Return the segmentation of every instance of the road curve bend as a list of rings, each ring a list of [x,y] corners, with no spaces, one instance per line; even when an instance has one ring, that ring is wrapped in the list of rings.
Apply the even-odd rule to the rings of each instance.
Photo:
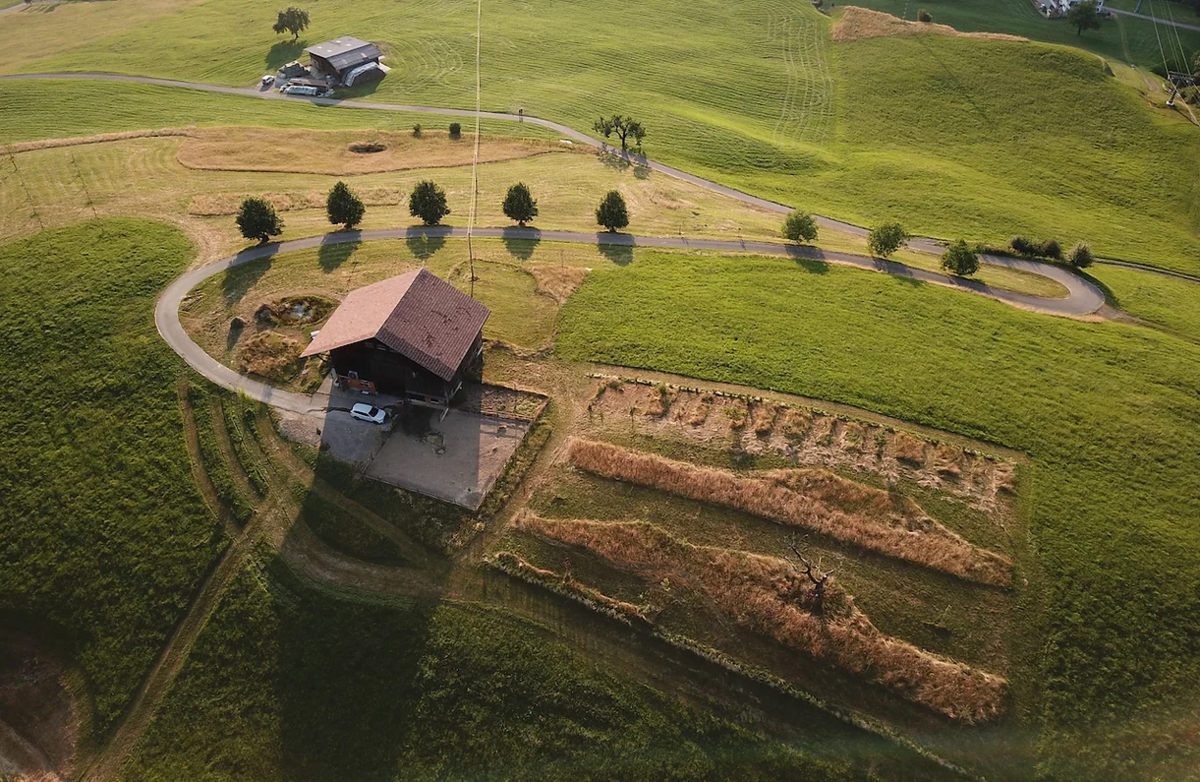
[[[476,228],[473,237],[566,242],[611,246],[683,249],[725,252],[743,252],[846,265],[980,294],[1011,305],[1053,315],[1075,317],[1094,313],[1105,301],[1103,293],[1095,285],[1060,267],[1033,261],[987,256],[986,262],[1047,276],[1063,285],[1070,292],[1066,298],[1050,299],[996,289],[974,280],[961,279],[876,258],[795,245],[756,241],[693,239],[678,237],[650,237],[621,234],[539,230],[535,228]],[[427,228],[418,227],[340,232],[259,246],[190,270],[173,281],[156,300],[155,321],[160,335],[190,366],[214,384],[279,408],[302,414],[318,408],[320,404],[309,396],[282,390],[235,372],[207,354],[185,331],[178,316],[181,305],[191,290],[206,280],[236,266],[283,253],[345,243],[426,237],[431,238],[466,238],[467,229],[443,226]]]

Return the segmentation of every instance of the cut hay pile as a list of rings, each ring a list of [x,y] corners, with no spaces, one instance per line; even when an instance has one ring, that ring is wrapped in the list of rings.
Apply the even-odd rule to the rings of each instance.
[[[545,519],[530,515],[519,520],[520,528],[559,543],[583,548],[619,566],[636,569],[642,576],[655,580],[666,578],[690,584],[743,627],[770,638],[786,647],[825,661],[965,724],[989,720],[1003,711],[1007,682],[1002,678],[938,656],[880,632],[832,580],[827,588],[826,610],[820,617],[811,613],[797,597],[804,588],[785,561],[738,551],[693,545],[675,539],[661,529],[642,522],[627,523]]]
[[[930,517],[912,500],[850,481],[827,472],[809,469],[768,471],[751,478],[723,470],[693,465],[593,441],[572,440],[568,456],[577,467],[602,476],[646,486],[683,497],[739,510],[790,526],[806,529],[880,553],[987,585],[1006,587],[1011,585],[1011,560],[971,544]]]
[[[1029,40],[1022,37],[996,33],[961,32],[947,25],[906,21],[885,13],[852,6],[845,6],[839,19],[834,22],[831,29],[831,39],[841,42],[896,35],[915,34],[936,34],[999,40],[1022,41]]]

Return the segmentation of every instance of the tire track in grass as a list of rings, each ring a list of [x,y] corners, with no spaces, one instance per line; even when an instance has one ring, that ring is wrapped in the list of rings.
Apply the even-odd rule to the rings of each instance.
[[[141,684],[108,740],[79,777],[84,781],[118,779],[124,762],[149,725],[154,713],[181,669],[190,651],[213,612],[226,585],[239,572],[253,541],[252,522],[242,531],[237,530],[230,511],[221,504],[214,486],[204,469],[192,409],[186,393],[187,378],[181,376],[177,388],[184,425],[184,441],[197,485],[205,502],[232,540],[202,579],[188,607]]]

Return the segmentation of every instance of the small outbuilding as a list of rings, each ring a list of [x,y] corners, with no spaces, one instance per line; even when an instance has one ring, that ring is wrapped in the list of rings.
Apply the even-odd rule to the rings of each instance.
[[[445,408],[462,386],[464,379],[482,356],[482,329],[490,314],[490,309],[423,268],[354,290],[346,296],[301,355],[305,357],[328,352],[338,386],[354,390],[390,394]]]
[[[313,78],[329,79],[337,85],[348,86],[382,78],[389,69],[379,61],[384,57],[379,48],[373,44],[351,36],[345,36],[310,47],[305,50],[310,58],[310,72]]]

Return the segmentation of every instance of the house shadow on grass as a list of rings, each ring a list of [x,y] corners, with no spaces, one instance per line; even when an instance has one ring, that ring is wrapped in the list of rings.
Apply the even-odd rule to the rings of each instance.
[[[318,249],[318,263],[323,272],[330,273],[336,270],[358,250],[362,243],[361,239],[355,238],[348,241],[337,241],[349,236],[357,237],[361,235],[358,231],[328,234]]]
[[[273,594],[278,620],[276,631],[275,700],[279,704],[281,756],[285,778],[298,781],[393,779],[401,762],[405,737],[413,730],[422,693],[421,662],[428,652],[429,626],[435,607],[429,604],[390,600],[360,602],[340,599],[330,593],[302,584],[282,566],[272,567]]]

